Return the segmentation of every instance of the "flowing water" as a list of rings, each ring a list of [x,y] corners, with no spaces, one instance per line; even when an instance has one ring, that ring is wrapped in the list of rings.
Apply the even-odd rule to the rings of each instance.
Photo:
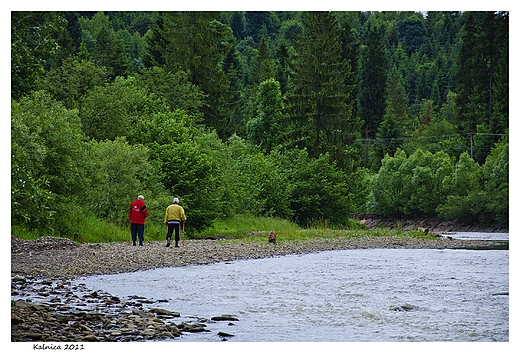
[[[286,342],[463,341],[509,341],[509,250],[360,249],[333,251],[274,258],[236,261],[228,263],[157,269],[125,274],[94,276],[77,279],[76,283],[84,283],[93,290],[102,290],[124,298],[134,295],[168,301],[152,305],[181,313],[181,317],[173,321],[177,323],[223,315],[232,315],[240,320],[232,322],[208,321],[206,333],[184,334],[175,341],[221,341],[218,332],[233,334],[228,340],[240,342]]]

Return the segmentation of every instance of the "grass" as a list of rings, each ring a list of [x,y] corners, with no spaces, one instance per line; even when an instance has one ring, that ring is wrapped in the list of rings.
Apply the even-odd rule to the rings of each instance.
[[[287,220],[273,217],[258,217],[239,215],[234,216],[236,217],[215,221],[212,227],[205,230],[197,236],[203,238],[212,237],[210,238],[240,239],[245,241],[249,238],[254,238],[259,235],[266,234],[272,230],[282,230],[286,232],[292,232],[302,229],[297,225]]]
[[[259,217],[240,215],[234,217],[215,221],[212,227],[196,234],[187,234],[187,238],[202,239],[207,238],[230,241],[251,242],[266,242],[268,233],[272,230],[277,233],[277,242],[281,243],[323,238],[373,236],[391,236],[425,238],[430,239],[436,237],[421,231],[405,232],[398,230],[391,230],[384,228],[371,229],[354,221],[342,227],[333,227],[326,223],[314,222],[309,227],[303,228],[294,223],[287,220],[274,217]],[[73,230],[66,232],[70,234],[68,238],[80,243],[97,243],[130,241],[131,239],[129,227],[118,226],[85,214],[75,217]],[[48,235],[56,236],[56,233],[46,233],[36,230],[29,230],[21,226],[11,226],[11,232],[14,236],[25,239],[35,239],[41,236]],[[165,226],[148,223],[145,227],[145,241],[165,239],[166,230]]]
[[[307,240],[319,238],[353,237],[366,236],[397,236],[406,237],[411,236],[416,237],[433,238],[436,236],[426,235],[420,231],[409,233],[398,230],[391,230],[383,228],[372,229],[353,221],[343,227],[333,227],[326,223],[315,222],[309,227],[303,228],[292,222],[282,219],[270,217],[258,217],[238,215],[232,218],[216,221],[213,226],[197,236],[201,238],[224,239],[229,241],[252,242],[265,242],[270,231],[275,231],[277,235],[277,242],[289,242]]]

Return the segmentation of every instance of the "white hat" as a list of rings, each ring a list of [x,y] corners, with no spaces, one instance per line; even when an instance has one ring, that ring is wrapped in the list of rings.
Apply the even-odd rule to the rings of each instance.
[[[177,203],[179,203],[179,199],[177,197],[173,199],[173,203],[179,204]]]
[[[139,200],[143,200],[144,198],[144,196],[143,195],[139,195],[138,198]]]

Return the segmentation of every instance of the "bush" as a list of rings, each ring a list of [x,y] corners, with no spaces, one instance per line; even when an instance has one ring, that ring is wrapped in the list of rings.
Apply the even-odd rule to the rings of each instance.
[[[45,228],[52,229],[55,225],[54,215],[56,214],[59,202],[69,202],[73,203],[82,196],[88,185],[87,173],[85,171],[85,154],[84,137],[79,119],[75,111],[68,110],[61,104],[51,99],[48,94],[41,92],[36,92],[29,96],[24,98],[17,102],[12,101],[11,120],[11,220],[13,224],[22,224],[31,228]]]
[[[148,149],[141,145],[130,146],[124,138],[118,138],[114,141],[109,140],[100,142],[93,140],[89,142],[87,151],[90,182],[90,189],[83,202],[90,208],[95,216],[121,226],[127,224],[127,212],[130,204],[140,194],[144,195],[146,201],[160,195],[163,191],[156,177],[157,173],[156,168],[148,159]]]
[[[336,164],[330,159],[328,154],[322,155],[318,158],[310,158],[305,150],[290,150],[284,153],[270,154],[280,160],[279,165],[279,173],[284,176],[290,192],[288,197],[290,208],[294,214],[294,220],[299,224],[305,226],[317,221],[328,221],[332,224],[344,224],[353,210],[351,200],[349,196],[352,191],[348,186],[346,173],[336,168]]]
[[[467,153],[462,155],[456,166],[454,175],[444,181],[445,190],[449,195],[445,203],[436,208],[440,217],[461,222],[476,222],[487,225],[496,224],[508,227],[509,211],[509,189],[508,185],[509,179],[509,164],[508,145],[507,137],[496,144],[482,167],[470,158]]]
[[[434,215],[438,205],[444,202],[446,197],[442,188],[442,183],[445,177],[452,175],[453,167],[451,159],[447,154],[441,151],[434,154],[418,149],[408,158],[403,150],[398,150],[393,157],[387,156],[383,159],[381,168],[374,178],[373,187],[371,196],[373,212],[385,215],[395,216],[417,214]]]

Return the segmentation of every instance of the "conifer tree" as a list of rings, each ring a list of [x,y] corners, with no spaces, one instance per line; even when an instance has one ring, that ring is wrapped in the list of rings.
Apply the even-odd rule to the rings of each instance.
[[[508,45],[509,39],[509,16],[507,12],[505,13],[499,13],[496,18],[495,24],[496,28],[496,34],[494,43],[497,47],[495,52],[496,56],[492,81],[492,94],[493,98],[492,109],[492,115],[490,119],[490,129],[493,134],[504,134],[507,130],[509,126],[509,74],[509,49]]]
[[[248,130],[249,136],[252,142],[260,146],[263,152],[269,153],[275,147],[279,145],[283,142],[282,122],[284,117],[282,97],[279,82],[271,78],[260,83],[256,99],[257,105],[256,116],[248,124]]]
[[[394,68],[388,82],[388,94],[385,114],[381,123],[378,128],[376,135],[379,155],[378,156],[378,161],[382,159],[386,154],[393,155],[401,143],[400,138],[412,129],[408,115],[408,99],[402,83],[402,77],[397,69]]]
[[[378,127],[382,120],[385,110],[387,79],[387,60],[384,47],[378,29],[373,25],[368,34],[366,42],[362,52],[361,63],[360,96],[360,116],[364,123],[364,135],[368,138],[374,138]]]
[[[299,148],[307,148],[310,157],[317,157],[328,152],[338,162],[338,166],[343,167],[346,162],[346,146],[353,143],[359,124],[352,114],[353,99],[351,95],[352,91],[352,86],[347,85],[347,78],[352,74],[350,64],[342,55],[342,45],[340,28],[335,14],[328,12],[306,12],[302,18],[303,32],[295,45],[298,53],[294,69],[295,73],[293,79],[294,91],[288,95],[290,116],[290,121],[292,125],[292,143]]]
[[[189,80],[200,88],[207,96],[207,106],[203,107],[205,124],[215,128],[220,137],[225,138],[229,127],[231,114],[227,103],[229,99],[229,79],[222,69],[222,62],[232,47],[234,38],[231,28],[217,20],[218,13],[214,12],[192,11],[194,12],[164,12],[159,15],[159,20],[155,29],[155,33],[148,42],[149,49],[153,55],[153,60],[157,62],[164,62],[165,69],[169,71],[183,70],[189,74]],[[161,58],[155,58],[159,54]]]
[[[486,122],[487,110],[487,86],[486,82],[487,78],[487,62],[483,56],[483,44],[480,39],[483,33],[478,21],[479,13],[468,12],[468,16],[462,31],[457,77],[458,83],[458,100],[457,104],[460,110],[459,114],[460,122],[459,127],[464,133],[476,132],[477,125]]]

